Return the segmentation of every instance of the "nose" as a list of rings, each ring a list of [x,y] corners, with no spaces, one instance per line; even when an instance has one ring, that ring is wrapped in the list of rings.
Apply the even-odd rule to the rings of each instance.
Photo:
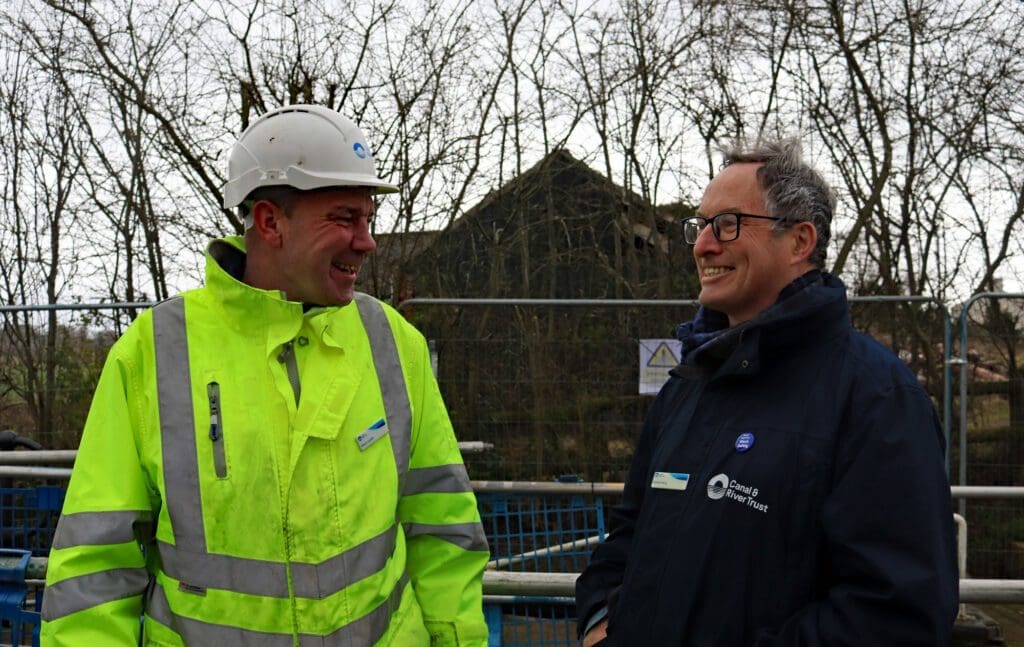
[[[697,258],[710,254],[716,253],[721,249],[721,244],[714,235],[712,226],[708,224],[699,233],[696,241],[693,246],[693,256]]]
[[[367,220],[361,220],[359,225],[355,229],[351,245],[354,250],[367,254],[372,253],[376,248],[376,243],[370,232],[369,224]]]

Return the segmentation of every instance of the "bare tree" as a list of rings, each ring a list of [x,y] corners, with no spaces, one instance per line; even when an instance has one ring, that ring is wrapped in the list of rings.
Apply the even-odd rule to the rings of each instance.
[[[356,0],[222,0],[214,2],[22,0],[0,14],[6,68],[3,83],[8,174],[4,179],[2,270],[9,300],[158,299],[198,282],[205,239],[243,230],[236,212],[221,208],[225,149],[254,118],[280,105],[301,101],[329,105],[357,119],[375,145],[381,172],[400,186],[400,194],[381,200],[374,233],[381,240],[379,261],[363,275],[365,289],[400,301],[431,233],[476,225],[462,216],[541,162],[564,150],[594,166],[619,188],[616,217],[581,225],[564,212],[562,186],[534,184],[517,197],[521,207],[479,233],[460,273],[486,273],[493,294],[553,295],[560,289],[556,272],[573,267],[586,252],[600,268],[609,296],[681,296],[676,276],[688,271],[689,249],[674,247],[665,203],[686,214],[715,168],[715,146],[740,136],[803,134],[807,152],[841,190],[829,266],[861,294],[925,293],[949,305],[1019,269],[1024,198],[1024,135],[1020,110],[1024,6],[1011,0],[957,3],[946,0],[793,0],[780,4],[758,2],[523,0],[508,2]],[[78,214],[88,214],[87,226],[69,226]],[[588,242],[613,239],[610,252]]]
[[[58,303],[68,282],[74,279],[76,266],[66,260],[76,258],[76,250],[68,244],[67,233],[79,227],[79,208],[74,189],[82,173],[82,130],[65,96],[59,91],[46,71],[37,67],[25,43],[5,38],[10,47],[3,50],[8,73],[0,82],[0,150],[9,167],[3,179],[3,225],[0,229],[0,288],[5,303]],[[16,397],[28,409],[38,438],[51,432],[57,419],[58,375],[63,360],[57,312],[49,309],[42,320],[30,311],[4,314],[1,343],[5,349],[5,360],[0,367],[0,391]],[[56,56],[61,56],[66,45],[59,31],[48,44]],[[15,25],[6,20],[0,27],[7,35]]]

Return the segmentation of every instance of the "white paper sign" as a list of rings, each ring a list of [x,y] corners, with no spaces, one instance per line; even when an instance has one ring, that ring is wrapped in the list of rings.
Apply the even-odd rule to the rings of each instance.
[[[656,394],[669,378],[668,371],[679,364],[681,355],[681,342],[676,339],[640,339],[639,344],[639,394]]]

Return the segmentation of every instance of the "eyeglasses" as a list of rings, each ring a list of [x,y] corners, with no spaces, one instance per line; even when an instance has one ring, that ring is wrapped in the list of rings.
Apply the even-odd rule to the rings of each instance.
[[[698,216],[693,216],[683,219],[683,228],[684,240],[691,245],[695,244],[700,234],[709,223],[712,227],[715,238],[720,242],[729,242],[738,238],[740,231],[740,223],[743,218],[749,218],[776,221],[782,220],[782,218],[741,213],[731,213],[725,212],[710,218]]]

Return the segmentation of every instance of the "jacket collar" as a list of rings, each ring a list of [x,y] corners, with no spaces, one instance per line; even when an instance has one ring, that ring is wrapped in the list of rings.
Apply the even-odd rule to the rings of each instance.
[[[296,311],[301,315],[302,309],[301,303],[287,301],[281,291],[259,289],[247,284],[243,280],[246,264],[244,241],[240,236],[232,236],[211,241],[207,248],[206,285],[228,309],[238,307],[251,313],[253,308],[276,310],[280,310],[283,314],[293,316]]]
[[[795,346],[802,345],[821,335],[831,335],[848,326],[848,311],[845,286],[839,278],[819,270],[811,270],[785,287],[774,304],[751,320],[729,328],[727,316],[719,312],[701,306],[694,321],[680,325],[676,332],[683,349],[681,364],[669,372],[678,377],[694,377],[731,374],[740,375],[756,374],[764,360]]]
[[[308,319],[324,341],[333,346],[342,347],[342,340],[335,334],[337,315],[347,308],[355,308],[354,303],[341,307],[322,307],[306,308],[303,303],[287,300],[281,291],[259,289],[247,284],[243,280],[246,265],[246,255],[243,237],[232,236],[211,241],[207,248],[205,279],[206,287],[215,297],[215,301],[222,310],[226,324],[241,332],[251,335],[265,332],[270,350],[296,337],[302,327],[304,318]]]

